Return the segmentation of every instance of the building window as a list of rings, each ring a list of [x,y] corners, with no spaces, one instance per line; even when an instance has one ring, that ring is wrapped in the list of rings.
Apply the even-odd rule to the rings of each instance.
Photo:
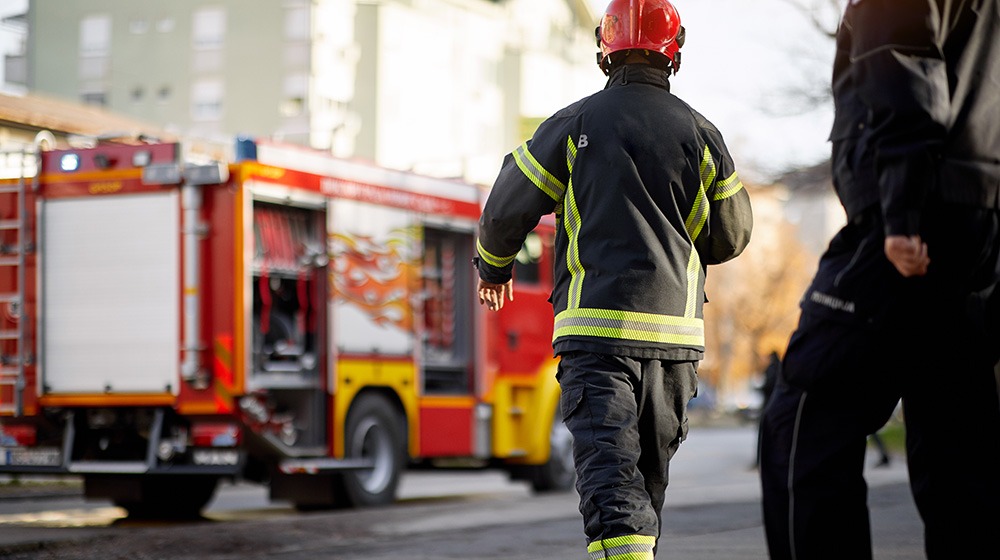
[[[171,87],[168,85],[162,85],[157,91],[156,97],[158,102],[163,103],[167,102],[171,96]]]
[[[195,48],[221,48],[224,44],[226,33],[226,19],[225,9],[218,7],[200,8],[194,13],[193,26],[193,39]]]
[[[175,26],[175,22],[174,19],[169,17],[158,19],[155,25],[156,31],[162,33],[167,33],[172,32]]]
[[[305,101],[303,97],[286,97],[281,103],[279,109],[281,116],[286,117],[294,117],[303,114]]]
[[[106,93],[102,92],[81,93],[81,100],[84,104],[98,106],[102,107],[107,105]]]
[[[79,49],[81,55],[96,56],[108,54],[110,50],[111,38],[111,15],[91,15],[82,19],[80,23]]]
[[[130,20],[129,25],[129,29],[130,33],[135,34],[144,34],[148,32],[149,28],[149,24],[148,20],[139,18],[141,19],[134,19]]]
[[[306,109],[306,98],[309,91],[309,74],[290,74],[285,77],[285,82],[282,88],[282,98],[281,103],[278,107],[278,111],[282,117],[296,117],[304,113]]]
[[[292,74],[285,77],[283,87],[283,99],[279,108],[279,111],[283,117],[293,117],[301,115],[305,110],[305,106],[308,90],[309,79],[307,74],[302,73],[300,74]]]
[[[286,9],[285,16],[285,38],[288,40],[308,40],[310,37],[310,27],[309,6],[306,5],[302,6],[293,6]]]
[[[210,80],[202,80],[195,82],[192,86],[192,119],[198,121],[219,120],[222,116],[224,89],[222,81],[217,79]]]

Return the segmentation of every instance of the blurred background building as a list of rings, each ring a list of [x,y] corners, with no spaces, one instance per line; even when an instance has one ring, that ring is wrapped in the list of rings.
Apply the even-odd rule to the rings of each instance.
[[[180,136],[227,142],[236,134],[273,138],[333,152],[336,156],[366,159],[387,167],[491,183],[503,155],[530,135],[537,123],[556,109],[602,87],[603,77],[594,64],[594,29],[597,18],[585,0],[176,0],[167,3],[157,0],[29,0],[25,15],[14,18],[27,23],[25,84],[30,91],[80,101],[152,123]]]
[[[0,57],[2,61],[0,68],[0,92],[7,93],[24,93],[27,87],[26,42],[28,33],[26,17],[28,0],[5,0],[0,7]]]

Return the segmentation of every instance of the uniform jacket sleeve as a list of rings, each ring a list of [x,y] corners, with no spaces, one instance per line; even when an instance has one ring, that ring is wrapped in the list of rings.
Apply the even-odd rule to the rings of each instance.
[[[720,133],[713,124],[696,113],[706,144],[701,169],[701,174],[709,209],[707,226],[694,241],[703,264],[708,265],[723,263],[740,255],[750,241],[753,224],[752,210],[749,196],[735,169],[734,163]]]
[[[563,134],[567,124],[563,110],[541,124],[533,137],[505,157],[502,167],[488,197],[479,221],[479,237],[477,244],[479,278],[489,282],[502,283],[511,278],[514,261],[527,235],[538,223],[542,216],[554,212],[562,201],[569,178],[567,161],[568,133]]]
[[[848,6],[842,25],[850,26],[852,71],[858,95],[868,108],[870,149],[874,150],[880,202],[887,234],[909,235],[918,233],[920,214],[928,195],[934,187],[934,167],[946,135],[950,96],[947,71],[940,45],[942,12],[939,5],[950,0],[855,0]]]

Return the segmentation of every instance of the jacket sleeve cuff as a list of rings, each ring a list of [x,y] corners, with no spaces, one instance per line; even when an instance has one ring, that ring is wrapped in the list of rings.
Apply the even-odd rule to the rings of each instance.
[[[888,216],[884,216],[885,232],[886,236],[894,235],[909,236],[919,234],[920,216],[919,211],[912,210],[896,215]]]
[[[498,284],[504,284],[512,278],[512,266],[501,268],[493,266],[489,264],[477,256],[472,259],[473,266],[478,270],[479,278],[487,282]]]

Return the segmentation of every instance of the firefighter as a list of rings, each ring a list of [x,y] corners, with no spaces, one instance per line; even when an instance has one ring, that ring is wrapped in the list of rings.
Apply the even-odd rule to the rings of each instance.
[[[866,437],[882,428],[902,398],[910,488],[923,523],[927,559],[1000,558],[1000,404],[993,370],[1000,342],[988,327],[996,324],[994,289],[1000,278],[1000,33],[1000,0],[851,0],[846,7],[838,30],[832,80],[835,114],[831,137],[833,182],[848,221],[830,243],[801,302],[800,320],[784,355],[779,382],[764,416],[761,471],[764,523],[771,559],[872,559],[872,549],[864,473]]]
[[[670,91],[669,77],[679,69],[684,32],[676,9],[667,0],[613,0],[597,27],[598,64],[608,77],[605,88],[558,111],[540,125],[532,138],[507,155],[482,212],[478,240],[479,302],[496,311],[513,299],[512,265],[526,237],[544,214],[556,214],[553,347],[559,363],[562,417],[573,436],[577,484],[590,557],[653,558],[659,534],[669,461],[687,434],[686,406],[697,390],[697,365],[704,353],[703,302],[706,267],[737,257],[749,242],[752,226],[750,201],[718,129]]]

